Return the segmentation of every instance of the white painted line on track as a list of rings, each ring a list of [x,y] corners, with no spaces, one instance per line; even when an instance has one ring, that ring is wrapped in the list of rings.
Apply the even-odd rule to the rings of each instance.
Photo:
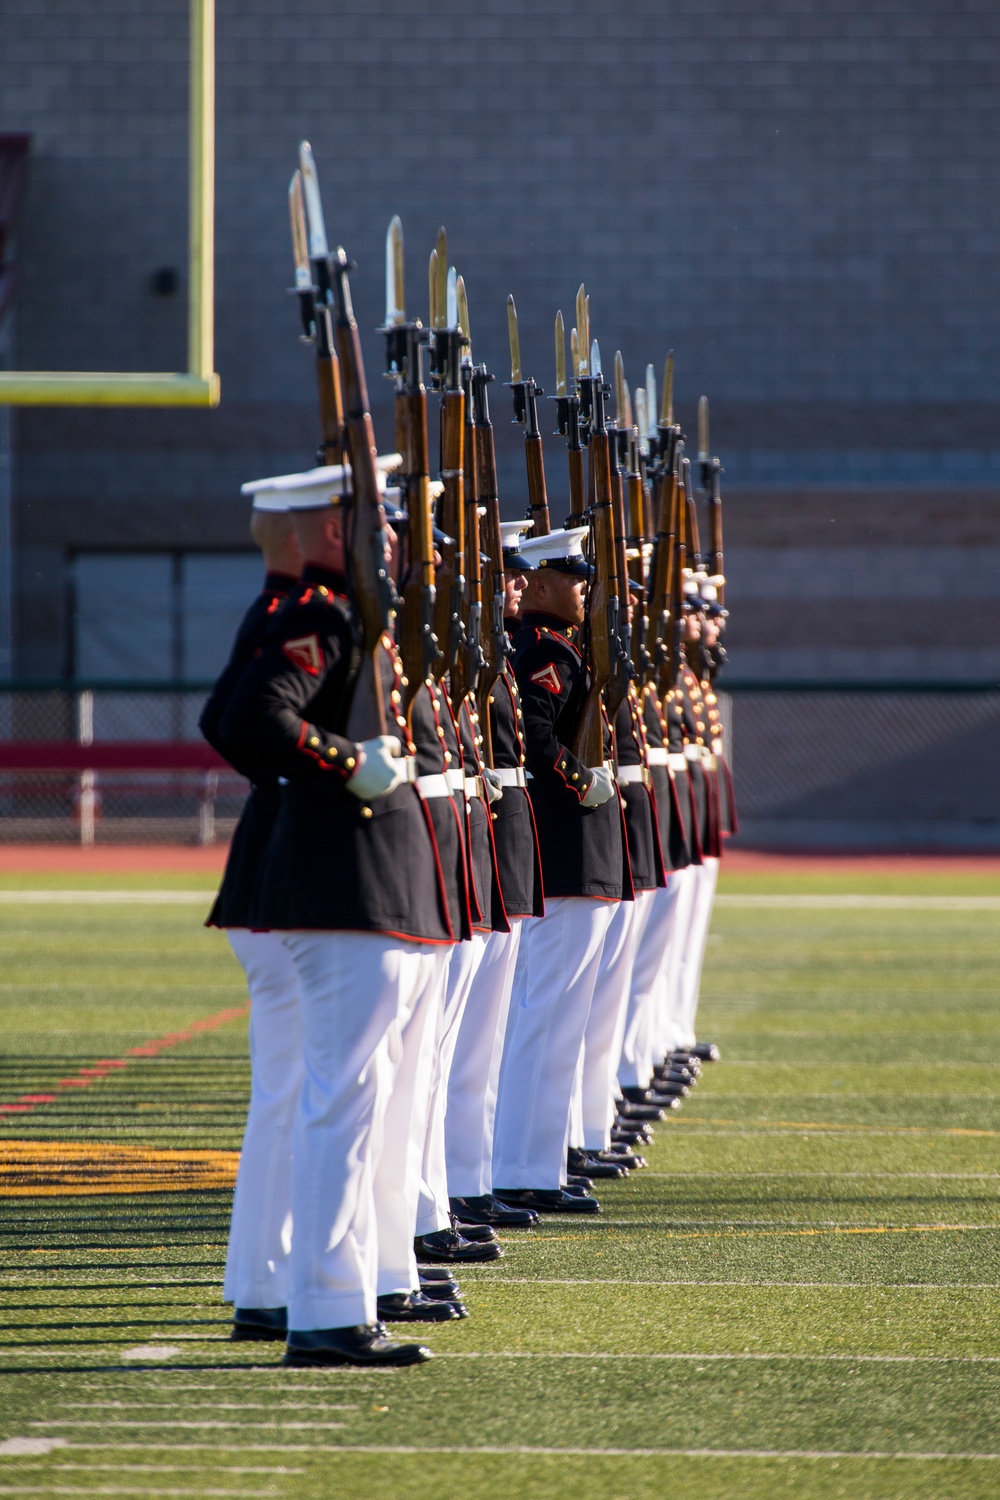
[[[509,1351],[505,1352],[435,1351],[435,1358],[454,1359],[648,1360],[661,1361],[673,1360],[689,1362],[799,1362],[934,1364],[1000,1364],[1000,1356],[976,1355],[917,1355],[821,1353],[736,1353],[640,1352],[616,1353],[604,1351],[578,1352]]]
[[[167,1419],[162,1421],[115,1419],[88,1420],[84,1419],[57,1419],[34,1420],[29,1425],[37,1427],[109,1428],[113,1427],[198,1430],[203,1429],[242,1429],[245,1424],[233,1421],[204,1420],[200,1421]],[[257,1427],[272,1428],[340,1430],[345,1424],[341,1422],[272,1422],[258,1423]]]
[[[0,890],[0,905],[33,905],[70,904],[89,905],[112,904],[154,904],[177,905],[200,903],[210,903],[214,895],[214,889],[198,890],[106,890],[40,889],[36,890]]]
[[[18,1496],[39,1495],[50,1496],[54,1495],[77,1496],[97,1495],[140,1496],[144,1500],[148,1497],[182,1497],[186,1500],[192,1500],[192,1492],[188,1489],[151,1489],[146,1487],[130,1486],[126,1488],[110,1486],[80,1488],[67,1486],[47,1485],[43,1488],[33,1488],[19,1485],[15,1488],[0,1485],[0,1495],[13,1495]],[[199,1497],[230,1497],[234,1500],[273,1500],[274,1491],[256,1492],[244,1490],[201,1488],[197,1493]]]
[[[567,1286],[604,1285],[715,1288],[738,1288],[753,1292],[759,1289],[819,1289],[879,1291],[894,1290],[909,1292],[920,1290],[942,1291],[947,1290],[1000,1292],[998,1283],[979,1284],[957,1283],[897,1283],[865,1282],[861,1283],[780,1281],[668,1280],[659,1279],[637,1280],[633,1278],[547,1278],[488,1276],[474,1281],[476,1286],[500,1284],[532,1286],[563,1285]],[[470,1267],[462,1267],[463,1281],[469,1278]]]
[[[507,1446],[473,1445],[343,1445],[322,1450],[314,1449],[300,1451],[397,1455],[440,1454],[517,1456],[615,1457],[619,1458],[648,1457],[732,1458],[829,1460],[1000,1461],[1000,1453],[891,1451],[729,1449],[653,1448],[550,1447],[546,1446],[513,1445]]]
[[[692,1181],[702,1178],[762,1178],[769,1179],[776,1178],[805,1177],[863,1179],[919,1179],[987,1181],[1000,1180],[1000,1173],[852,1171],[820,1170],[759,1171],[753,1170],[689,1170],[674,1172],[664,1172],[642,1169],[642,1178],[647,1179],[683,1180]]]
[[[715,897],[715,906],[726,909],[850,910],[977,911],[1000,911],[1000,896],[821,894],[722,894]]]

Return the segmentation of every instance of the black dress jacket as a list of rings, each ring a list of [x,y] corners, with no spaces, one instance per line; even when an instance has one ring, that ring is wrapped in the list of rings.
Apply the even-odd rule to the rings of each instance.
[[[205,925],[228,928],[249,926],[252,898],[278,808],[278,782],[263,763],[255,762],[251,752],[244,761],[221,736],[220,720],[237,682],[262,645],[273,615],[297,580],[286,574],[267,572],[261,594],[251,604],[237,632],[231,654],[204,707],[198,724],[204,737],[215,750],[251,782],[251,789],[233,835],[220,889]]]
[[[576,732],[588,684],[588,673],[575,639],[575,628],[547,614],[526,612],[514,640],[513,665],[521,700],[530,796],[536,824],[546,897],[588,897],[607,900],[633,899],[621,798],[617,794],[598,808],[585,808],[582,801],[593,781],[592,773],[569,749]],[[611,759],[611,732],[605,722],[605,757]]]
[[[656,803],[647,762],[645,735],[637,694],[631,684],[628,693],[619,706],[615,722],[615,747],[619,770],[626,767],[638,768],[643,774],[643,780],[633,781],[620,778],[630,867],[634,890],[651,890],[666,883],[656,821]]]
[[[428,678],[419,686],[409,706],[408,717],[410,739],[415,749],[418,777],[449,777],[449,773],[456,773],[456,783],[447,795],[426,795],[424,807],[431,826],[454,936],[463,939],[470,937],[473,925],[472,891],[469,864],[469,829],[464,787],[463,761],[458,732],[448,697],[439,685]],[[418,779],[417,790],[422,790]]]
[[[359,630],[343,576],[309,564],[300,581],[273,616],[262,647],[240,677],[221,716],[220,733],[237,758],[265,762],[273,776],[283,778],[276,820],[250,914],[253,928],[374,931],[426,943],[451,943],[455,936],[430,823],[415,786],[407,785],[365,804],[346,787],[356,763],[356,747],[345,731],[359,658]],[[377,664],[386,702],[398,702],[402,672],[392,640],[385,635]],[[391,714],[387,730],[408,747],[407,724]]]
[[[504,787],[503,797],[490,808],[499,878],[507,916],[541,916],[544,912],[544,889],[537,834],[531,800],[526,787]],[[489,701],[489,709],[494,768],[498,770],[525,770],[526,754],[523,727],[523,712],[516,680],[510,662],[505,660],[503,672],[494,685]]]

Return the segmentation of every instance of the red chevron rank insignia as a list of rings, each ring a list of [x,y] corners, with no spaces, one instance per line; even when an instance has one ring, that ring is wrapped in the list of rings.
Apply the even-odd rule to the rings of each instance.
[[[559,673],[555,665],[550,663],[530,675],[530,680],[542,686],[555,695],[561,695],[563,687]]]
[[[311,676],[318,676],[322,660],[317,634],[307,636],[290,640],[284,643],[282,648],[285,655],[298,667]]]

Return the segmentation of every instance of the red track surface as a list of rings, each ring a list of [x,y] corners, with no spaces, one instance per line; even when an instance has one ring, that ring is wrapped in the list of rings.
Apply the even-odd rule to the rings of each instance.
[[[108,875],[162,873],[218,876],[223,868],[228,846],[216,845],[204,848],[181,846],[93,846],[0,845],[0,874],[60,874],[68,877],[90,873]],[[924,875],[938,873],[1000,875],[1000,856],[988,854],[892,854],[853,852],[822,854],[800,854],[732,849],[725,854],[725,868],[734,874],[827,874],[856,872],[875,876]]]

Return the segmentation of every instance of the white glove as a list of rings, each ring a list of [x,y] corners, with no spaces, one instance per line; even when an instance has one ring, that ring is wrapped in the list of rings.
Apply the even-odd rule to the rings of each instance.
[[[359,743],[356,750],[356,766],[347,783],[347,788],[361,801],[370,802],[388,794],[408,780],[408,762],[401,758],[401,746],[398,740],[390,735],[383,735]]]
[[[592,769],[593,781],[582,799],[582,806],[589,808],[595,808],[601,806],[614,796],[616,787],[613,773],[603,766]]]
[[[482,777],[485,790],[489,804],[493,804],[503,797],[503,789],[500,775],[496,770],[482,767]]]

